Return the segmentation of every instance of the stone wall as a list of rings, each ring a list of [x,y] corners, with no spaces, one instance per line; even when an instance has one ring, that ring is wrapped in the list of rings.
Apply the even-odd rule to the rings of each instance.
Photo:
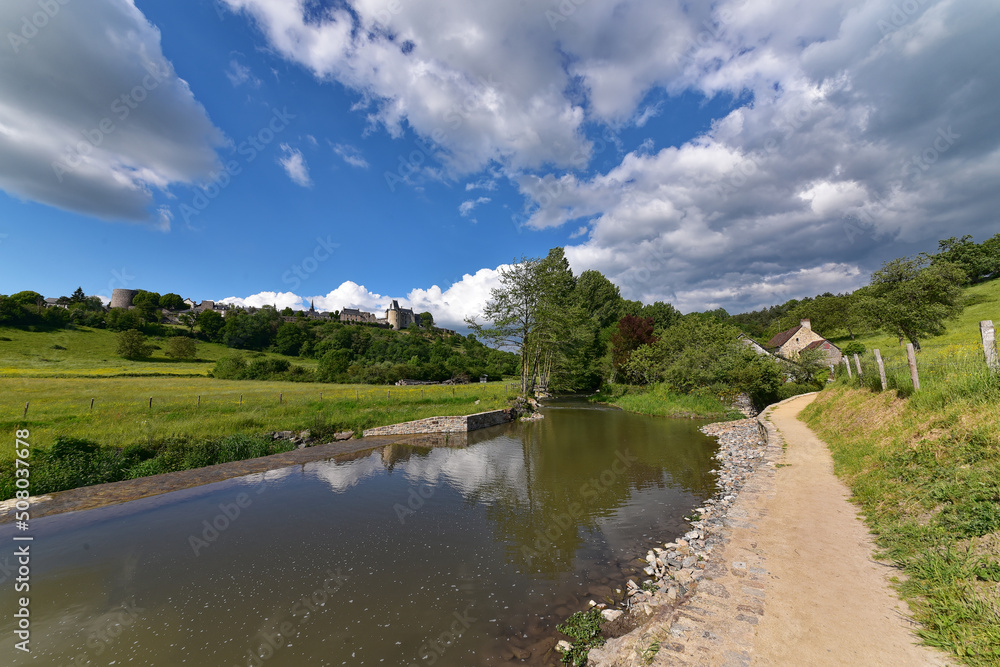
[[[364,437],[372,436],[438,433],[463,433],[505,423],[512,420],[509,410],[497,410],[464,416],[440,416],[368,429],[363,432]]]

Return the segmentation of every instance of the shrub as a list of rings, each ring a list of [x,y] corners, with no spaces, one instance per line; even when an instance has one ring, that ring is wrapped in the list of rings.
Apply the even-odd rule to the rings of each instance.
[[[846,356],[853,356],[854,354],[863,355],[866,351],[866,346],[862,343],[858,341],[851,341],[842,349],[842,353]]]
[[[127,359],[135,359],[148,358],[152,353],[152,346],[147,343],[145,335],[135,329],[130,329],[119,334],[116,350],[116,354]]]
[[[175,336],[168,339],[166,355],[176,359],[194,359],[196,356],[196,343],[194,339],[184,336]]]

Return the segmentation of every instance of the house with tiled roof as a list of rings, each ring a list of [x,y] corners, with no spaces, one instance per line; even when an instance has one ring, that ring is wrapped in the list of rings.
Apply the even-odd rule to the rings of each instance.
[[[768,342],[767,346],[775,355],[786,359],[793,360],[805,349],[819,349],[825,352],[828,363],[837,364],[841,361],[842,353],[837,346],[814,331],[811,327],[811,321],[807,319],[802,319],[797,327],[778,333]]]

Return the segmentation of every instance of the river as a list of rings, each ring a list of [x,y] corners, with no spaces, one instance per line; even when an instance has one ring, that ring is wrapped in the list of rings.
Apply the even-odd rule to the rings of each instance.
[[[702,422],[646,417],[570,399],[547,403],[543,420],[497,427],[470,434],[467,446],[423,448],[394,445],[179,491],[109,507],[36,519],[32,523],[30,600],[31,654],[14,650],[15,596],[9,558],[0,573],[3,616],[0,650],[5,665],[313,665],[460,666],[520,664],[556,665],[554,626],[592,600],[607,600],[639,566],[636,556],[684,531],[684,516],[712,494],[714,441],[697,431]],[[0,565],[13,551],[13,525],[0,525]]]

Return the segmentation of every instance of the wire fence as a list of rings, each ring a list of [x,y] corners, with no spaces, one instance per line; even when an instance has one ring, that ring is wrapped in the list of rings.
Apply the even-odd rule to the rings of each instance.
[[[905,348],[881,350],[875,349],[860,355],[844,356],[835,373],[842,378],[846,377],[850,383],[877,391],[893,390],[905,397],[922,390],[949,388],[961,389],[963,394],[988,390],[996,387],[1000,373],[993,322],[984,320],[981,324],[981,342],[925,349],[917,353],[909,343]]]

